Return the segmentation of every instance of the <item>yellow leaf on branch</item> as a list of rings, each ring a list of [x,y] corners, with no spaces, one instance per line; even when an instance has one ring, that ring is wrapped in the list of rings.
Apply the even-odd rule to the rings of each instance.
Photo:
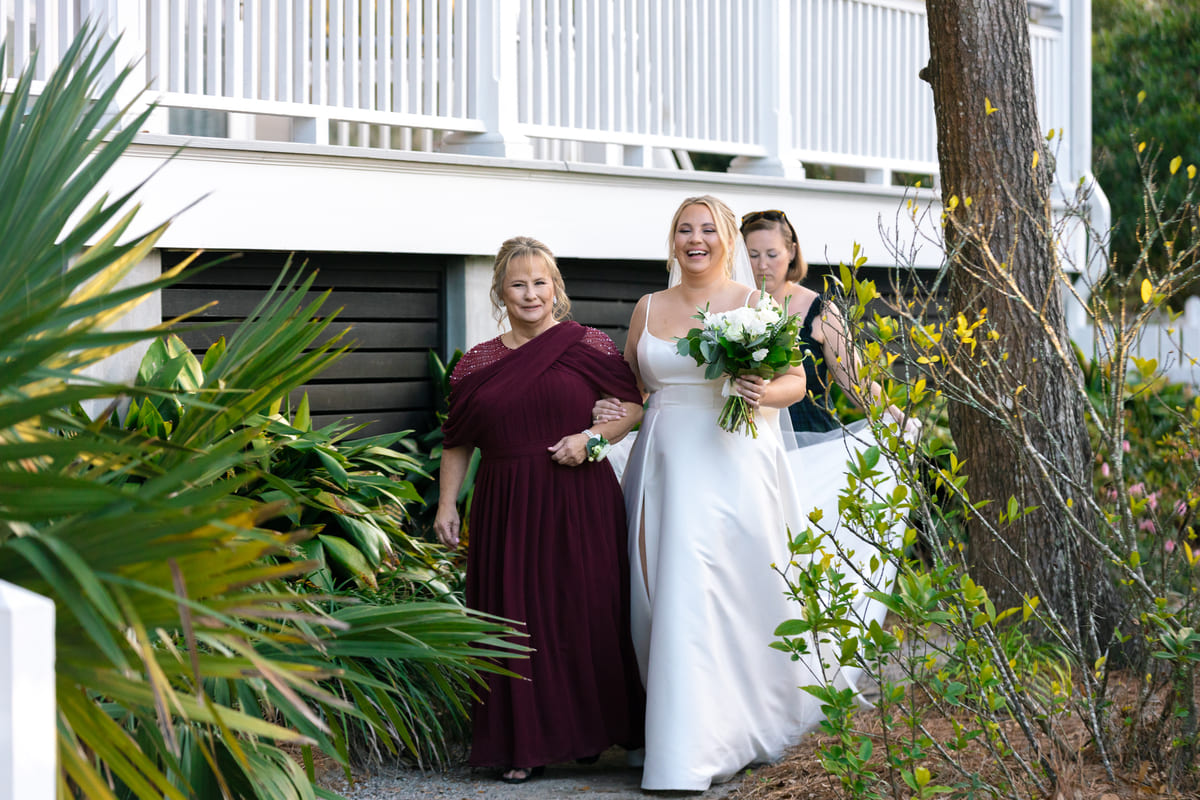
[[[1140,287],[1140,295],[1143,303],[1149,303],[1153,294],[1153,288],[1151,283],[1148,278],[1144,278]]]

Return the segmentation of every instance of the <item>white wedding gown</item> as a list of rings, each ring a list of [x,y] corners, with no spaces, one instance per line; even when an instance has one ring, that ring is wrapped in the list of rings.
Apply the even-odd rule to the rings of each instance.
[[[632,635],[647,696],[645,760],[642,787],[651,790],[706,790],[712,783],[727,780],[748,764],[773,761],[822,718],[818,701],[799,687],[821,680],[817,656],[796,661],[769,646],[779,623],[800,615],[801,607],[786,597],[786,582],[772,567],[789,563],[788,532],[807,528],[806,513],[815,505],[824,506],[826,524],[837,518],[837,476],[844,476],[847,453],[841,438],[790,452],[782,446],[777,409],[758,410],[759,438],[720,430],[716,420],[722,404],[721,381],[705,381],[702,368],[676,351],[675,343],[654,337],[647,329],[638,342],[638,362],[650,403],[634,445],[614,450],[614,466],[623,483],[631,535]],[[807,475],[822,475],[824,497],[809,493]],[[873,584],[891,583],[892,567],[884,565]],[[839,685],[851,685],[855,676],[845,670],[836,678]],[[854,560],[867,561],[869,548],[858,546]],[[864,611],[881,619],[883,607],[875,603]]]

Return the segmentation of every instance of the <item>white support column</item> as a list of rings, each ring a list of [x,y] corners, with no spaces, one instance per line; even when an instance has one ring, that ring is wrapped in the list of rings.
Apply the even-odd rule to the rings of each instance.
[[[1064,37],[1066,41],[1068,69],[1064,70],[1069,108],[1069,129],[1066,133],[1069,150],[1068,180],[1072,183],[1092,173],[1092,97],[1091,78],[1092,72],[1091,39],[1092,33],[1091,0],[1070,0],[1064,22]]]
[[[866,168],[864,171],[864,183],[882,185],[891,185],[893,176],[892,170],[884,168]]]
[[[322,117],[312,117],[310,118],[297,118],[293,121],[292,136],[293,141],[304,143],[310,143],[324,145],[329,144],[329,134],[330,122],[328,118]]]
[[[150,46],[146,39],[148,7],[140,0],[109,0],[94,5],[101,33],[107,39],[117,42],[112,60],[107,67],[107,77],[114,80],[118,72],[129,66],[133,69],[115,99],[119,107],[130,105],[129,113],[131,117],[141,113],[153,100],[152,93],[143,91],[151,82]],[[145,132],[166,133],[169,128],[166,109],[156,109],[142,126]]]
[[[53,800],[56,795],[57,763],[55,676],[55,608],[51,600],[4,581],[0,581],[0,800]]]
[[[493,0],[472,5],[473,18],[469,24],[473,56],[473,66],[468,93],[469,115],[482,120],[488,132],[479,134],[452,134],[443,141],[442,150],[446,152],[524,159],[532,159],[533,152],[530,140],[517,131],[519,87],[518,54],[518,31],[521,8],[520,0]]]
[[[625,166],[638,167],[647,167],[652,165],[652,148],[642,145],[627,145],[623,147],[623,162]]]
[[[757,41],[758,45],[756,53],[758,73],[762,77],[757,125],[760,143],[766,148],[768,155],[764,157],[736,157],[728,168],[730,172],[798,178],[805,178],[804,166],[797,160],[783,155],[794,150],[791,87],[791,66],[788,59],[794,43],[790,41],[792,4],[775,0],[759,0]]]
[[[583,162],[610,165],[620,165],[624,163],[624,154],[622,145],[599,142],[583,142],[580,147]]]
[[[83,374],[114,383],[133,383],[136,379],[139,366],[149,346],[149,340],[133,344],[103,360],[89,366],[83,370]],[[162,320],[161,290],[150,294],[109,327],[110,331],[127,331],[144,330],[160,324]],[[157,279],[162,275],[161,250],[151,250],[146,258],[133,267],[119,283],[118,288],[123,289]],[[107,405],[107,401],[96,400],[84,402],[85,411],[94,416]]]
[[[495,337],[508,328],[506,324],[498,325],[490,297],[494,258],[489,256],[467,256],[464,260],[462,276],[462,303],[463,343],[459,346],[465,351],[471,347]],[[453,302],[452,297],[447,300]]]
[[[1107,197],[1092,172],[1092,109],[1091,0],[1060,0],[1057,7],[1066,50],[1064,75],[1065,95],[1068,105],[1068,129],[1065,133],[1066,163],[1059,163],[1057,177],[1065,197],[1074,197],[1078,180],[1083,180],[1087,207],[1088,225],[1094,233],[1090,236],[1083,230],[1075,235],[1080,238],[1076,267],[1081,271],[1075,283],[1076,292],[1085,303],[1090,298],[1091,290],[1099,283],[1108,267],[1109,253],[1104,243],[1112,225],[1111,208]],[[1092,322],[1083,307],[1068,295],[1064,300],[1072,337],[1089,353]]]

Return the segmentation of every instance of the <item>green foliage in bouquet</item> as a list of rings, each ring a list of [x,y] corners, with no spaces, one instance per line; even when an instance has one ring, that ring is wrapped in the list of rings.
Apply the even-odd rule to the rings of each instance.
[[[781,375],[810,355],[798,341],[801,322],[799,315],[790,315],[764,291],[755,306],[742,306],[723,312],[710,312],[707,306],[694,315],[704,326],[690,329],[686,335],[677,340],[677,353],[693,358],[698,366],[704,366],[706,380],[714,380],[724,375],[731,379],[746,375],[757,375],[768,380]],[[718,419],[718,424],[724,431],[735,432],[742,430],[757,439],[757,428],[753,411],[744,398],[734,392],[730,392]]]

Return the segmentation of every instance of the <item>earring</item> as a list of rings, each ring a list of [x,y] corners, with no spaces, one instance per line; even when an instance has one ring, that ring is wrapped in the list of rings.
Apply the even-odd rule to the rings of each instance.
[[[553,297],[555,298],[552,298],[552,305],[557,305],[557,297]]]

